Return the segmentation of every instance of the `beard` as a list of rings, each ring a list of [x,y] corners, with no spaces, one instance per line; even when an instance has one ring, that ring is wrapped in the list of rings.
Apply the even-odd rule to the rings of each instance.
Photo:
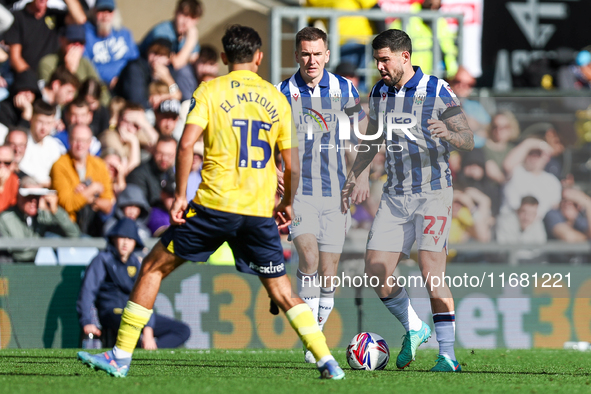
[[[384,75],[382,75],[382,81],[383,79],[385,85],[389,87],[392,87],[399,83],[403,75],[403,71],[401,70],[394,70],[394,72],[392,73],[388,73]],[[384,76],[390,77],[384,80]]]

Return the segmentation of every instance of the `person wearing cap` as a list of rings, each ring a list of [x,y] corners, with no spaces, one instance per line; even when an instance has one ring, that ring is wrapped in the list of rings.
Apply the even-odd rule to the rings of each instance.
[[[19,184],[19,177],[13,172],[14,153],[9,146],[0,146],[0,212],[1,212],[12,206],[16,203]]]
[[[68,71],[76,76],[80,82],[84,81],[90,77],[99,79],[98,72],[92,63],[88,58],[83,56],[85,48],[86,38],[86,33],[83,25],[67,25],[62,29],[59,41],[60,43],[60,50],[55,53],[49,54],[43,57],[39,63],[38,70],[39,78],[43,80],[45,84],[49,84],[52,75],[58,67],[63,65]],[[110,95],[107,88],[103,83],[101,91],[101,100],[109,101]]]
[[[195,62],[199,55],[198,32],[197,25],[203,13],[203,6],[199,0],[178,0],[173,20],[165,21],[158,24],[151,29],[144,38],[140,46],[140,53],[145,57],[150,46],[156,39],[161,38],[168,40],[172,43],[170,58],[174,76],[182,93],[182,100],[190,99],[193,92],[197,86],[197,80],[190,64]]]
[[[77,225],[70,220],[67,213],[58,204],[58,200],[55,191],[44,188],[32,178],[26,176],[21,183],[16,204],[0,214],[0,233],[1,237],[20,238],[43,238],[49,233],[69,238],[76,238],[80,236],[80,231]],[[9,250],[15,262],[33,262],[37,251],[36,247],[18,250]]]
[[[114,0],[96,0],[95,7],[91,10],[90,21],[84,25],[86,34],[86,42],[84,56],[90,60],[97,70],[101,80],[110,88],[112,89],[115,85],[121,72],[128,62],[138,58],[139,52],[132,34],[130,30],[124,27],[116,30],[113,25],[114,13],[116,7]]]
[[[64,0],[67,7],[67,11],[58,10],[47,7],[47,0],[34,0],[26,5],[24,9],[14,12],[14,22],[4,35],[4,39],[10,48],[10,61],[11,67],[17,74],[29,69],[36,72],[39,62],[45,55],[58,52],[59,48],[59,29],[68,24],[84,24],[86,20],[86,14],[78,0]]]
[[[149,86],[151,82],[157,81],[161,81],[169,87],[170,99],[182,100],[182,94],[174,78],[174,70],[170,61],[172,42],[164,38],[157,38],[152,43],[148,49],[146,58],[141,57],[129,63],[121,72],[119,80],[114,89],[115,94],[129,101],[140,104],[146,109],[154,109],[149,100]]]
[[[155,113],[155,127],[159,134],[167,136],[173,136],[173,133],[176,129],[179,118],[181,103],[177,100],[165,100],[160,103]]]
[[[75,125],[70,133],[70,148],[67,154],[61,156],[52,167],[50,174],[53,188],[57,191],[59,203],[68,213],[72,222],[77,222],[84,233],[93,236],[101,236],[105,215],[110,215],[115,200],[112,188],[111,179],[105,164],[102,159],[91,155],[89,151],[92,139],[92,132],[88,126],[82,125]]]
[[[141,267],[141,262],[135,253],[144,247],[135,222],[128,218],[123,218],[115,224],[107,234],[107,247],[94,258],[86,270],[77,302],[77,310],[81,327],[85,335],[92,334],[103,338],[103,347],[113,346],[109,341],[114,341],[121,321],[121,316]],[[187,341],[190,335],[190,328],[184,323],[159,314],[153,314],[143,331],[140,341],[143,349],[154,350],[160,348],[177,348]],[[93,306],[97,310],[101,328],[99,329],[93,321]]]
[[[8,127],[18,126],[28,128],[33,114],[33,103],[36,99],[42,97],[37,82],[37,78],[33,70],[27,70],[19,74],[15,75],[14,81],[11,87],[11,95],[0,103],[0,123]]]

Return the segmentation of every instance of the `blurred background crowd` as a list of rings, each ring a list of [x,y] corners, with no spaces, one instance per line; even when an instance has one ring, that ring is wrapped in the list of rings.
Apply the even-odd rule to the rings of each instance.
[[[141,37],[135,37],[121,16],[115,0],[0,0],[0,144],[0,234],[4,237],[102,237],[121,217],[136,220],[142,240],[157,236],[169,225],[167,211],[173,200],[175,152],[192,94],[199,84],[226,72],[219,59],[219,43],[206,44],[200,41],[199,22],[207,19],[206,9],[199,0],[180,0]],[[374,19],[351,15],[338,19],[339,64],[329,64],[331,70],[352,80],[363,94],[374,84],[362,70],[372,67],[368,46],[373,35],[387,28],[404,28],[413,40],[413,62],[426,72],[444,76],[460,99],[475,136],[476,149],[466,153],[452,152],[450,156],[454,181],[453,220],[449,243],[543,244],[550,240],[585,242],[591,238],[591,212],[589,151],[591,116],[588,94],[591,84],[591,51],[582,45],[540,53],[521,65],[521,75],[503,76],[504,56],[500,50],[493,61],[483,47],[483,9],[491,1],[419,0],[307,0],[299,3],[262,1],[261,8],[276,5],[358,11],[417,13],[423,11],[464,13],[461,30],[454,18],[437,17],[433,23],[417,16],[406,19],[386,17]],[[371,198],[353,209],[354,228],[369,229],[386,179],[383,152],[371,164]],[[527,87],[558,93],[538,98],[487,97],[487,88],[514,89]],[[186,197],[191,200],[200,182],[203,144],[197,143]],[[4,252],[5,261],[34,262],[36,249]],[[330,30],[323,18],[308,18],[307,23]],[[478,252],[465,258],[470,261],[488,259]],[[506,11],[518,15],[520,10],[507,5]],[[508,52],[514,67],[517,54]],[[449,259],[463,259],[452,252]]]

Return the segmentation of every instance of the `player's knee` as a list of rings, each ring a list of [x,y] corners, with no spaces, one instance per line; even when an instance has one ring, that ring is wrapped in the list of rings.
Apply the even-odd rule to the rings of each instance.
[[[178,335],[181,340],[183,345],[189,338],[191,334],[191,330],[189,326],[185,323],[181,323],[179,326],[178,331]]]

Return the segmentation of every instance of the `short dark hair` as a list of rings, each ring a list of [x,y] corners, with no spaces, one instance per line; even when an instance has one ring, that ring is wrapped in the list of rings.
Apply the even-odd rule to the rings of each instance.
[[[219,58],[218,53],[218,51],[213,46],[205,44],[201,46],[201,48],[199,52],[199,56],[197,61],[200,63],[217,63]]]
[[[222,39],[223,48],[228,60],[230,63],[237,64],[248,63],[252,61],[255,53],[262,45],[261,39],[258,33],[252,28],[236,24],[227,28],[227,29]]]
[[[521,205],[539,205],[539,202],[535,197],[531,196],[524,196],[521,201]]]
[[[102,90],[101,84],[96,78],[92,77],[88,77],[82,84],[79,89],[78,93],[78,97],[86,98],[86,96],[91,96],[95,99],[100,101],[101,95],[101,88]]]
[[[175,145],[177,144],[177,140],[171,136],[169,135],[160,135],[157,141],[156,145],[160,144],[161,143],[166,143],[171,142],[175,143]]]
[[[302,41],[314,41],[322,39],[326,47],[327,44],[327,34],[322,30],[315,27],[305,27],[296,34],[296,49],[299,49]]]
[[[200,18],[203,14],[203,6],[201,2],[197,0],[179,0],[178,4],[177,2],[176,12],[189,16],[192,18]]]
[[[37,99],[33,104],[33,115],[55,116],[56,112],[56,106],[54,105],[49,104],[45,102],[41,99]]]
[[[70,72],[66,67],[62,65],[63,66],[58,66],[51,76],[49,83],[50,87],[54,81],[59,81],[61,85],[71,84],[74,88],[78,89],[80,85],[80,82],[77,76]]]
[[[85,107],[89,109],[90,111],[90,107],[89,105],[86,101],[84,97],[85,96],[77,96],[67,107],[68,113],[72,107],[82,108]]]
[[[412,42],[408,34],[401,30],[395,29],[390,29],[381,33],[375,37],[372,43],[372,48],[376,50],[388,48],[393,52],[407,51],[412,55]]]

